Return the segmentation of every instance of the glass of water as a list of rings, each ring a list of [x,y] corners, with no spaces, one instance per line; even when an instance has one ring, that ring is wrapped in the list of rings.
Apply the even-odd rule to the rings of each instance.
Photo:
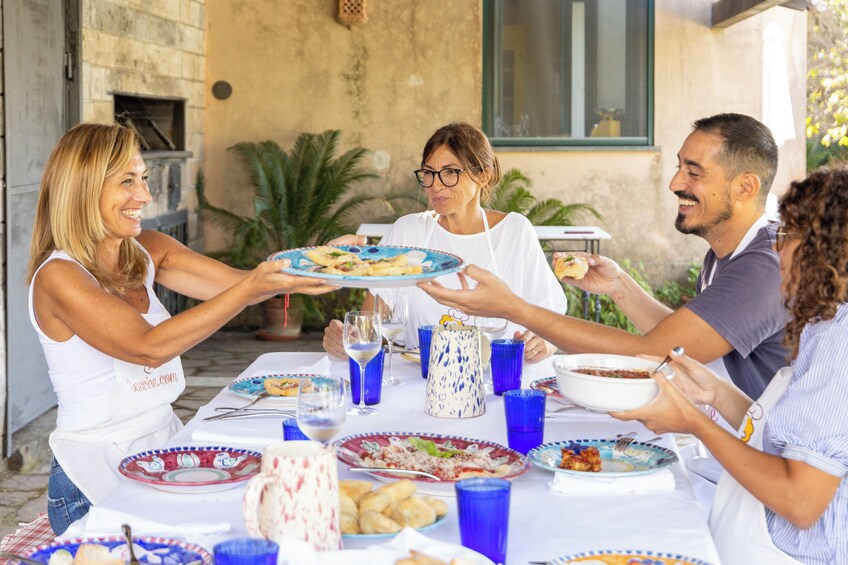
[[[345,351],[359,366],[361,375],[365,375],[365,367],[370,360],[375,357],[382,345],[381,326],[380,316],[375,312],[359,311],[354,311],[345,313],[343,340]],[[365,381],[364,377],[361,381],[360,403],[349,411],[349,415],[369,415],[377,412],[376,408],[365,405]]]
[[[471,319],[471,324],[489,339],[489,343],[486,347],[491,347],[491,341],[501,338],[507,329],[508,321],[502,318],[483,317],[475,316]],[[491,372],[491,364],[487,363],[485,368],[486,376],[484,386],[487,394],[494,394],[494,387]],[[489,354],[481,352],[486,359],[490,358]]]
[[[311,440],[321,442],[325,445],[340,432],[345,420],[345,401],[344,388],[342,380],[334,377],[321,377],[313,380],[306,378],[300,379],[298,391],[296,412],[297,424],[301,431]]]
[[[400,385],[404,383],[393,375],[393,344],[403,333],[408,323],[408,300],[405,292],[396,289],[391,291],[380,291],[376,296],[375,309],[379,315],[381,323],[381,334],[388,341],[389,355],[389,369],[388,376],[383,378],[383,385]]]

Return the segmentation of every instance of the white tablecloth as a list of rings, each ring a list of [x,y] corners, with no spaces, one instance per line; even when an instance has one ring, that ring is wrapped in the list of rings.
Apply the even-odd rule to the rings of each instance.
[[[553,475],[535,467],[512,483],[507,562],[513,564],[552,559],[558,556],[595,549],[643,549],[681,554],[717,564],[719,560],[703,512],[697,503],[684,468],[679,463],[672,468],[677,483],[675,491],[662,493],[573,495],[551,493],[547,486]],[[494,396],[487,397],[486,414],[478,418],[457,420],[436,418],[423,414],[426,381],[420,377],[419,366],[396,355],[394,369],[396,376],[405,381],[403,386],[384,386],[378,415],[348,417],[341,435],[380,431],[403,431],[443,433],[490,440],[506,445],[507,441],[502,398]],[[100,506],[170,523],[227,521],[233,525],[231,531],[214,538],[188,539],[209,547],[217,540],[246,534],[241,516],[243,487],[213,494],[177,494],[162,492],[125,478],[118,489],[108,496]],[[618,433],[636,431],[639,439],[649,439],[655,435],[636,422],[622,422],[605,415],[572,408],[546,420],[545,442],[583,438],[612,438]],[[281,372],[318,362],[323,353],[269,353],[261,356],[236,378],[253,375],[258,371]],[[191,433],[205,416],[212,415],[216,406],[240,406],[247,402],[224,389],[207,405],[170,441],[168,446],[199,445],[191,440]],[[459,544],[459,534],[455,498],[445,498],[451,509],[444,523],[425,534],[432,539]],[[262,428],[261,436],[282,437],[281,420],[276,418],[250,418],[241,421],[255,433]],[[549,359],[534,365],[525,365],[523,383],[525,387],[533,380],[555,374]],[[348,376],[347,362],[333,361],[330,372],[337,376]],[[358,549],[373,545],[373,541],[345,540],[345,547]],[[340,466],[340,478],[365,478]],[[670,448],[675,448],[669,435],[660,443]],[[257,449],[256,443],[246,443],[239,446]]]

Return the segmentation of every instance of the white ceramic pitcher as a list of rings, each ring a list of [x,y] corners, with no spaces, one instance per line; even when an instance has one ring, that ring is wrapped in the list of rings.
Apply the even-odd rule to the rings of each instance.
[[[485,396],[484,377],[481,359],[481,334],[476,328],[460,325],[434,326],[429,362],[425,412],[433,416],[447,418],[463,418],[480,416],[485,413]]]
[[[333,449],[313,441],[289,441],[267,445],[264,451],[260,473],[249,481],[244,496],[243,505],[244,521],[249,535],[269,539],[283,545],[283,538],[295,538],[309,543],[318,550],[336,550],[341,548],[341,536],[339,522],[339,496],[336,458]]]

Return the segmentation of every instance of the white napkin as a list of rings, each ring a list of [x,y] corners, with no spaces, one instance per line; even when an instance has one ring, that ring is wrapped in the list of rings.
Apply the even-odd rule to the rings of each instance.
[[[553,481],[549,483],[550,492],[566,494],[601,494],[608,493],[612,494],[658,492],[674,491],[676,484],[673,474],[670,469],[666,468],[651,473],[629,477],[616,477],[605,478],[597,476],[580,476],[563,473],[556,473]]]
[[[223,533],[231,530],[231,525],[227,522],[204,522],[172,524],[154,521],[140,516],[101,507],[92,506],[85,518],[72,523],[69,527],[59,538],[65,539],[79,537],[93,537],[122,535],[121,524],[127,523],[131,526],[133,535],[144,536],[179,537],[193,538]]]

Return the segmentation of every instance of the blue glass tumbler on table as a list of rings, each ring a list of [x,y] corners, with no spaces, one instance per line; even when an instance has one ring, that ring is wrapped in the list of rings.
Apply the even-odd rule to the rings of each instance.
[[[419,349],[420,364],[421,370],[421,375],[424,379],[428,378],[428,374],[430,351],[434,326],[432,324],[418,327]]]
[[[521,387],[521,381],[524,352],[524,341],[513,339],[496,339],[491,341],[491,368],[495,394],[500,396],[507,390],[517,389]]]
[[[505,409],[508,443],[509,447],[526,455],[532,449],[542,444],[544,435],[544,423],[546,395],[542,391],[526,389],[514,389],[505,391],[503,395]]]
[[[301,430],[298,426],[296,418],[288,418],[282,422],[284,438],[285,441],[302,440],[308,441],[309,439]]]
[[[369,361],[366,365],[365,371],[364,392],[364,401],[365,405],[372,405],[379,404],[381,397],[385,352],[381,347],[376,356]],[[351,384],[351,398],[354,405],[359,404],[362,390],[360,365],[349,357],[349,372]]]
[[[507,546],[510,494],[511,483],[507,480],[498,478],[472,478],[461,480],[455,483],[461,544],[486,556],[496,564],[505,563]]]
[[[242,537],[224,541],[215,545],[213,551],[215,565],[276,565],[279,547],[277,543],[269,540],[258,538]]]

